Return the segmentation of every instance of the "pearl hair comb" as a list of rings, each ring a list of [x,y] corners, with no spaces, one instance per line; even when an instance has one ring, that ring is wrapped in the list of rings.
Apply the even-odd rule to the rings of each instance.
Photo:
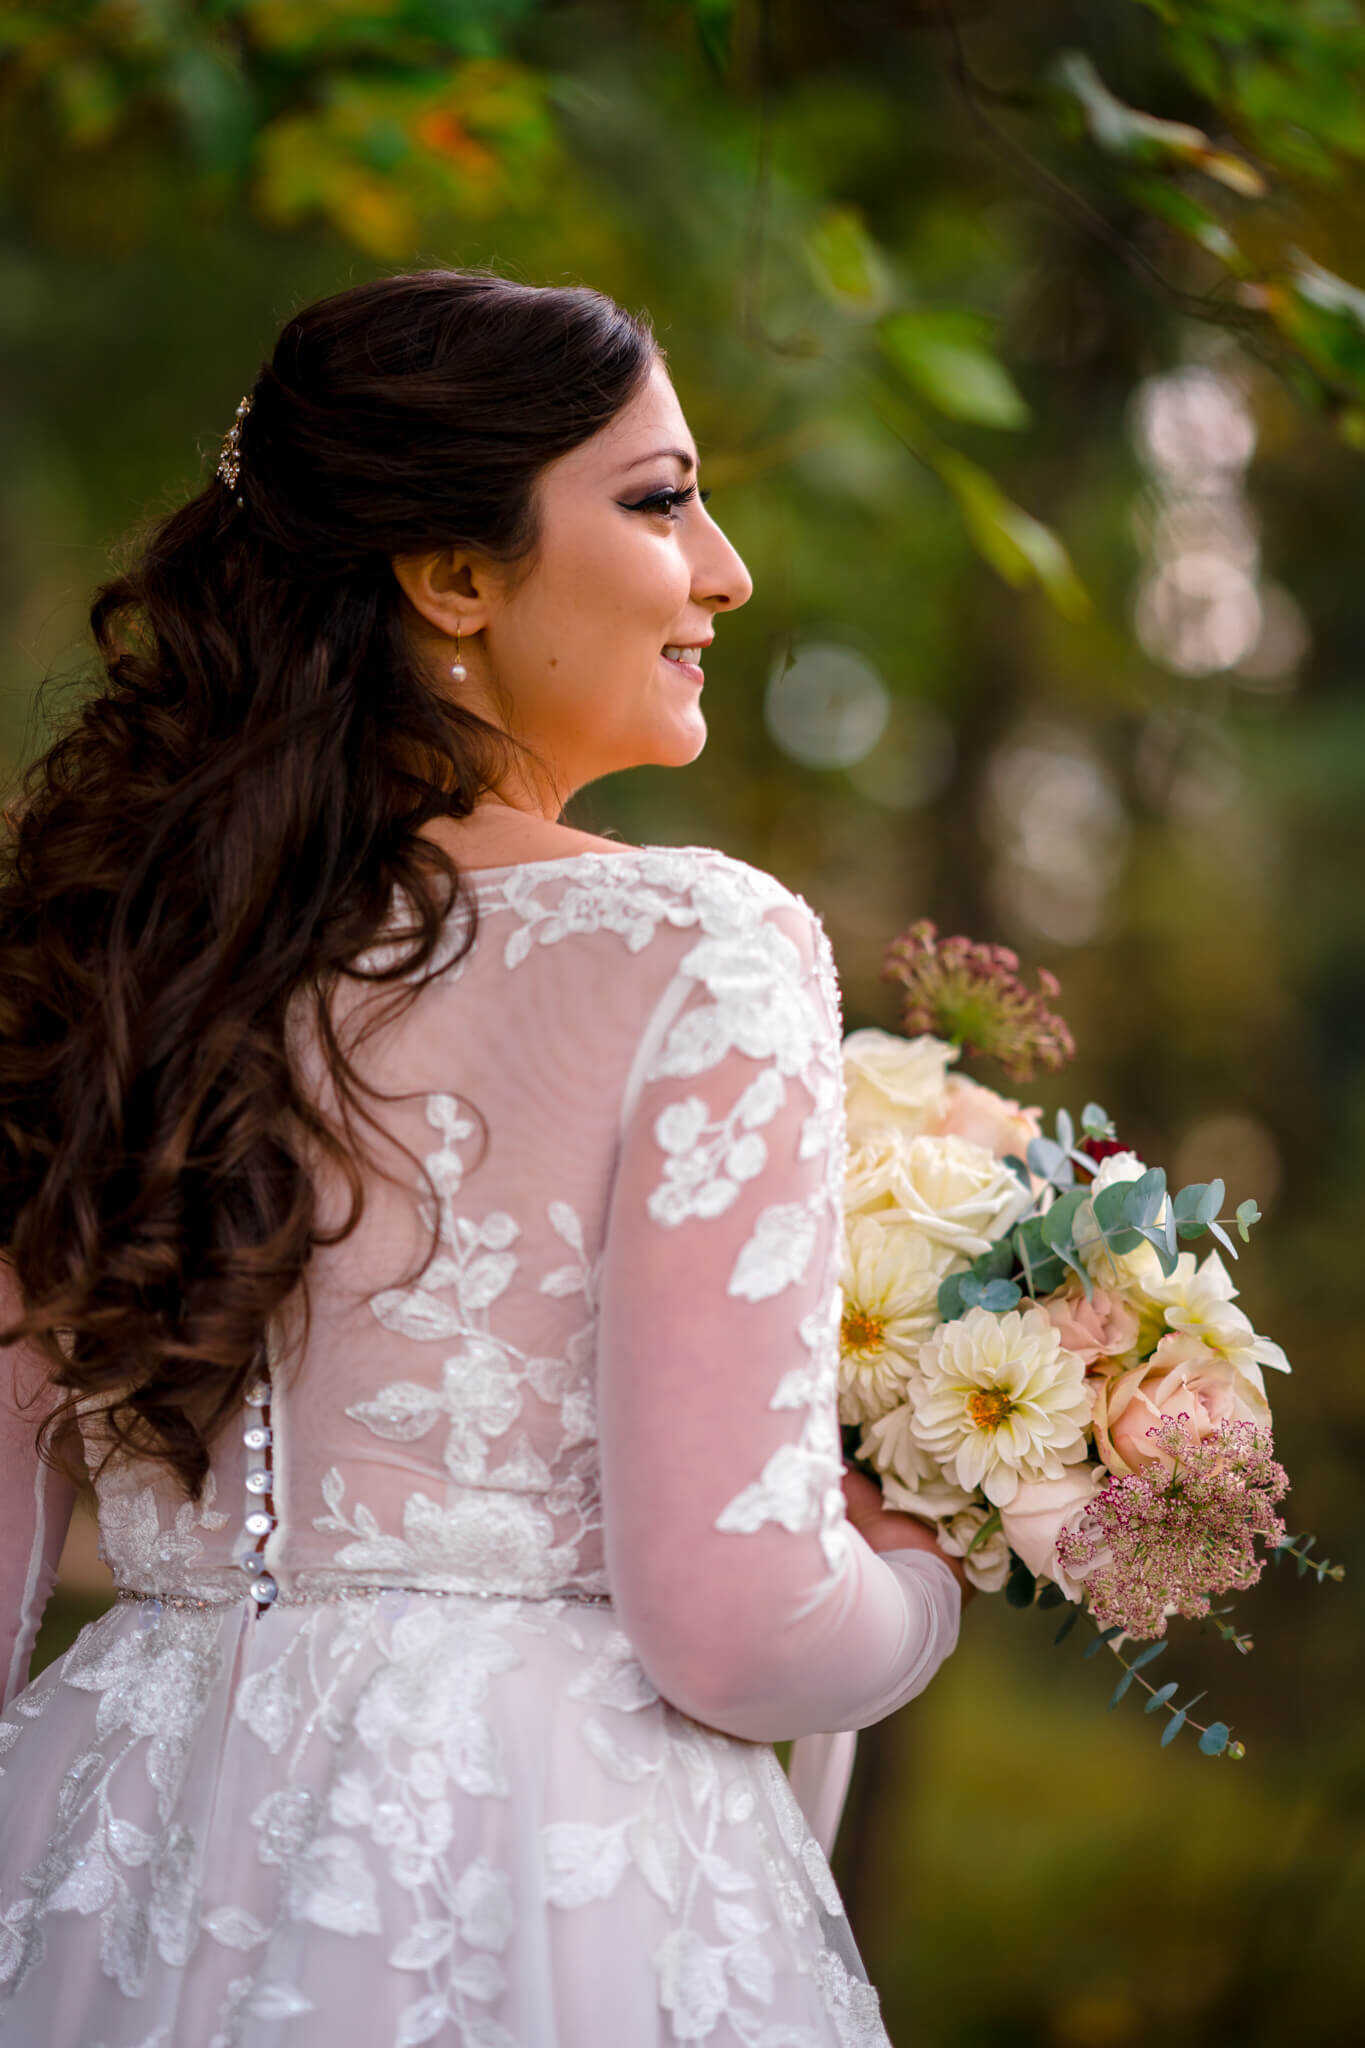
[[[223,440],[217,465],[216,475],[234,491],[242,468],[239,450],[240,433],[243,420],[252,408],[253,400],[251,394],[246,394],[238,405],[234,422]],[[240,497],[236,500],[240,506],[242,502]]]

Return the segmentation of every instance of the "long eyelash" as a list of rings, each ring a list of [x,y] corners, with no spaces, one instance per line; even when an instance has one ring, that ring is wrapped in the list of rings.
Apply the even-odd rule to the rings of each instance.
[[[681,489],[669,488],[652,494],[626,508],[632,510],[669,512],[696,497],[705,506],[711,495],[710,489],[700,489],[694,484]]]

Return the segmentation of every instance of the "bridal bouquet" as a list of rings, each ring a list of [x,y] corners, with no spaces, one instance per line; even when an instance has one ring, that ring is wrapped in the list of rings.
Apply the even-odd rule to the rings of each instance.
[[[1016,1082],[1063,1065],[1075,1049],[1064,1021],[1049,1007],[1060,986],[1046,971],[1029,991],[1011,951],[939,935],[924,921],[892,943],[885,972],[905,985],[904,1036],[862,1029],[844,1040],[848,1134],[840,1389],[846,1451],[881,1484],[887,1503],[926,1520],[975,1585],[1022,1606],[1075,1604],[1062,1635],[1084,1608],[1124,1667],[1115,1700],[1136,1680],[1168,1715],[1163,1742],[1187,1725],[1187,1707],[1141,1674],[1162,1652],[1169,1617],[1208,1618],[1237,1648],[1251,1648],[1211,1605],[1215,1596],[1254,1584],[1265,1565],[1256,1543],[1333,1579],[1342,1569],[1308,1557],[1309,1542],[1289,1538],[1276,1511],[1289,1483],[1274,1454],[1264,1371],[1289,1372],[1283,1350],[1251,1327],[1224,1262],[1260,1218],[1254,1200],[1224,1218],[1221,1181],[1170,1190],[1165,1173],[1122,1147],[1104,1110],[1090,1103],[1077,1123],[1063,1110],[1046,1136],[1039,1113],[951,1071],[963,1051],[991,1054]],[[1242,1754],[1225,1724],[1189,1722],[1206,1754]],[[1147,1642],[1130,1660],[1124,1644]]]

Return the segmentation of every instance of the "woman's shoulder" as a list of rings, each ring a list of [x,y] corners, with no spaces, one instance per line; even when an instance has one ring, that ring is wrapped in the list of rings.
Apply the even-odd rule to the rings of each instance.
[[[549,893],[544,885],[553,885],[553,895],[583,911],[595,903],[601,906],[635,904],[642,915],[652,907],[667,924],[685,928],[695,924],[708,933],[753,924],[775,912],[788,913],[782,922],[818,926],[818,917],[806,900],[766,870],[718,848],[700,845],[630,844],[603,839],[557,856],[472,874],[474,884],[507,900],[539,899]]]

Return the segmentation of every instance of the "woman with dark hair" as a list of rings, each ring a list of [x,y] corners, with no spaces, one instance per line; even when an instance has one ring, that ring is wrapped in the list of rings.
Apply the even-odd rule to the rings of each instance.
[[[666,2040],[783,2048],[886,2041],[825,1863],[770,1743],[870,1724],[922,1689],[956,1639],[960,1569],[841,1465],[835,1403],[842,1132],[838,990],[816,916],[771,877],[711,849],[625,846],[563,825],[566,798],[595,777],[640,763],[684,765],[704,744],[701,650],[752,586],[703,501],[690,434],[650,330],[599,294],[440,271],[350,289],[291,319],[226,439],[216,475],[93,606],[103,679],[11,804],[0,884],[0,1682],[0,2039],[30,2048],[639,2047]],[[92,1473],[116,1603],[31,1685],[26,1666],[82,1468]]]

